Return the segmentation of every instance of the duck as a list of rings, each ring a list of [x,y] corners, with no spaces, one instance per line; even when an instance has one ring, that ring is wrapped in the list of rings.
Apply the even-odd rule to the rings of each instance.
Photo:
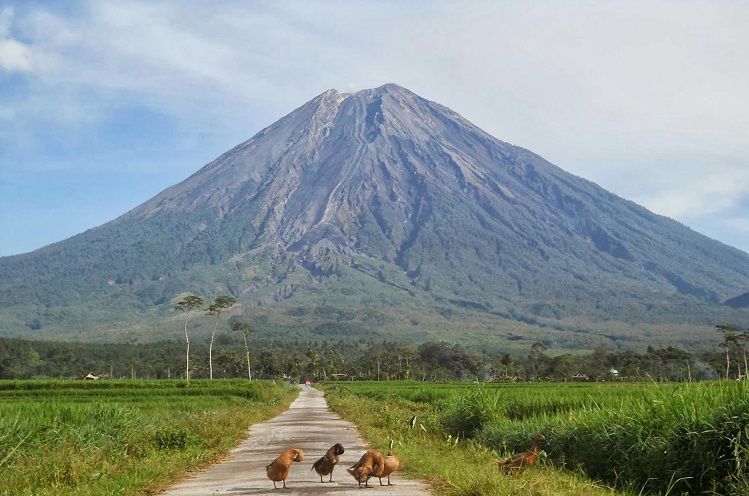
[[[374,450],[369,450],[364,453],[358,462],[353,466],[347,469],[347,472],[352,475],[357,481],[360,489],[363,482],[368,489],[368,480],[373,476],[380,477],[384,469],[384,458],[381,452]]]
[[[540,434],[533,438],[531,450],[516,454],[504,461],[498,460],[496,462],[503,472],[508,475],[519,475],[522,470],[527,467],[533,465],[537,462],[540,445],[546,441],[546,437]]]
[[[276,482],[283,481],[283,488],[286,488],[285,480],[288,476],[292,462],[301,462],[305,456],[301,449],[289,449],[284,451],[272,462],[266,466],[266,471],[268,478],[274,483],[274,489],[277,489]]]
[[[387,484],[388,486],[392,485],[390,481],[390,475],[394,472],[398,470],[400,466],[400,461],[398,457],[391,452],[384,458],[384,466],[383,470],[379,476],[380,485],[383,486],[382,479],[383,477],[387,477]]]
[[[332,478],[332,474],[336,464],[339,462],[339,456],[345,452],[344,447],[339,443],[337,443],[328,449],[324,456],[320,458],[312,465],[312,469],[316,471],[320,475],[321,483],[323,483],[323,475],[329,475],[330,477],[328,482],[333,482]]]

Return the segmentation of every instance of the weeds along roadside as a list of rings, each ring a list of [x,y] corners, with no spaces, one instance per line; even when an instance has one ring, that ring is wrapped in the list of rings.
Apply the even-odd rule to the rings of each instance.
[[[637,493],[669,494],[749,494],[749,385],[733,382],[651,386],[619,405],[597,405],[554,415],[538,415],[518,422],[506,418],[490,419],[475,436],[476,441],[493,448],[516,447],[532,433],[542,432],[551,441],[546,448],[550,460],[565,466],[582,470],[591,477]]]
[[[189,388],[182,381],[98,381],[91,383],[64,381],[0,382],[0,486],[0,495],[68,495],[143,494],[145,490],[157,491],[190,469],[207,464],[236,444],[245,435],[248,426],[271,417],[287,408],[298,391],[281,382],[249,382],[240,380],[199,381],[191,381]]]
[[[446,396],[439,390],[416,390],[404,394],[416,400],[400,396],[398,383],[380,384],[375,392],[366,386],[357,395],[357,384],[321,384],[332,408],[348,420],[357,424],[362,434],[372,447],[386,451],[392,439],[393,449],[402,459],[404,474],[427,481],[436,494],[454,496],[556,495],[563,496],[589,496],[623,494],[590,481],[587,477],[549,467],[532,467],[521,478],[507,477],[498,470],[495,462],[497,452],[477,442],[448,434],[443,424]],[[397,485],[397,474],[393,481]]]
[[[541,385],[471,386],[450,384],[421,386],[390,384],[386,386],[354,383],[335,387],[330,391],[331,403],[336,404],[336,397],[351,398],[378,403],[375,411],[399,410],[401,419],[387,418],[371,420],[381,430],[398,430],[386,435],[409,437],[409,432],[394,428],[411,411],[416,413],[419,423],[438,440],[464,439],[457,444],[469,450],[480,446],[495,453],[524,451],[533,435],[544,433],[548,439],[546,464],[562,467],[618,487],[633,494],[676,494],[689,493],[726,494],[749,494],[747,463],[749,459],[749,387],[744,383],[707,383],[683,385],[656,385],[652,384],[591,386]]]

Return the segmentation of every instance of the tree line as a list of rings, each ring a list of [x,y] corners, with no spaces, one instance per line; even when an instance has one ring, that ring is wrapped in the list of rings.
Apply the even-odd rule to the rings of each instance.
[[[192,294],[188,294],[182,298],[173,305],[173,309],[184,314],[184,332],[186,343],[185,378],[189,383],[190,375],[190,344],[188,326],[191,312],[196,311],[203,311],[215,318],[212,329],[208,351],[209,379],[213,380],[213,349],[216,333],[218,329],[220,321],[221,313],[236,304],[236,300],[233,296],[223,295],[217,296],[212,304],[203,307],[204,301],[202,297]],[[248,324],[241,322],[235,322],[232,326],[233,331],[243,332],[245,347],[247,354],[247,368],[249,380],[252,380],[248,343],[248,339],[251,329]]]
[[[658,348],[649,347],[645,352],[598,350],[582,354],[556,353],[537,342],[524,353],[490,355],[466,349],[460,345],[432,341],[418,344],[402,341],[337,341],[315,340],[302,341],[281,338],[257,340],[251,347],[247,341],[251,328],[241,321],[228,322],[234,331],[230,334],[213,331],[209,338],[191,343],[190,354],[186,355],[186,343],[171,341],[142,344],[69,343],[0,338],[0,379],[24,379],[42,377],[75,378],[91,372],[101,376],[117,378],[182,379],[215,377],[284,378],[292,381],[315,380],[406,380],[439,381],[445,380],[552,381],[646,380],[669,381],[707,380],[720,378],[747,379],[746,349],[749,331],[725,326],[718,330],[725,336],[722,349],[711,352],[692,352],[674,347]],[[212,314],[215,319],[220,319],[220,312]]]

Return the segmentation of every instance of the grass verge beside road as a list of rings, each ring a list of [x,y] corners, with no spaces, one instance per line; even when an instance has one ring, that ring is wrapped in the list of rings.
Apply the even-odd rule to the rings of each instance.
[[[248,427],[285,410],[298,391],[284,382],[233,380],[194,380],[188,386],[183,381],[69,381],[0,381],[0,492],[2,496],[30,495],[41,496],[62,494],[79,496],[132,495],[157,492],[190,470],[209,464],[233,447],[246,433]]]
[[[448,496],[542,496],[590,496],[623,494],[592,481],[584,476],[557,469],[547,462],[529,469],[519,477],[510,477],[502,474],[495,463],[497,452],[477,442],[448,434],[442,426],[442,411],[429,401],[416,401],[398,396],[399,387],[414,388],[407,383],[380,383],[379,389],[383,394],[368,391],[357,395],[358,388],[367,389],[367,384],[341,384],[322,384],[327,399],[332,408],[346,419],[357,424],[362,434],[371,446],[386,452],[391,438],[394,445],[393,450],[402,459],[404,474],[427,481],[436,494]],[[427,398],[443,397],[440,392],[421,388],[420,397]],[[391,479],[397,484],[397,474]]]
[[[386,445],[388,437],[399,443],[413,470],[421,477],[436,476],[435,486],[441,493],[453,495],[488,494],[597,494],[605,483],[629,494],[697,494],[726,495],[749,494],[749,382],[727,381],[699,383],[546,383],[514,384],[359,382],[326,385],[330,405],[361,426],[365,436],[379,449]],[[528,449],[531,438],[539,434],[546,436],[545,457],[540,466],[515,479],[500,475],[492,459]],[[594,487],[591,481],[603,481]]]

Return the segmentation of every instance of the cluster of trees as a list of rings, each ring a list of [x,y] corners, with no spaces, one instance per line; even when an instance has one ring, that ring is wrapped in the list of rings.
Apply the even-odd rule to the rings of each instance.
[[[715,328],[723,335],[723,341],[720,346],[725,349],[725,378],[733,377],[739,379],[749,377],[749,363],[747,360],[747,346],[749,343],[749,329],[742,331],[736,327],[727,325],[719,325]],[[735,365],[731,367],[731,356],[735,356]],[[742,374],[742,363],[744,368]]]
[[[192,294],[188,294],[181,299],[173,306],[174,310],[184,313],[184,332],[186,343],[185,378],[189,383],[190,375],[190,343],[188,327],[191,312],[200,310],[204,311],[215,318],[211,333],[208,351],[209,379],[213,380],[213,348],[222,312],[230,308],[236,304],[236,299],[230,296],[224,295],[217,296],[212,304],[203,307],[204,301],[202,297]],[[243,334],[248,377],[252,381],[252,376],[249,346],[249,336],[251,332],[251,327],[247,323],[236,321],[232,325],[232,331],[239,332]]]
[[[536,343],[526,357],[519,359],[506,354],[492,362],[489,374],[497,379],[532,380],[630,380],[649,379],[661,381],[680,381],[707,380],[719,378],[740,380],[749,378],[749,368],[747,358],[747,347],[749,343],[749,329],[743,330],[733,326],[719,325],[715,328],[724,337],[720,346],[725,352],[706,352],[692,353],[672,346],[658,349],[649,346],[644,354],[633,351],[608,351],[604,349],[597,349],[590,354],[580,355],[548,353],[543,345]]]
[[[695,354],[673,347],[658,349],[649,346],[646,352],[622,351],[613,352],[598,348],[593,353],[582,355],[551,355],[535,350],[522,360],[515,360],[508,355],[504,355],[499,363],[495,363],[492,372],[494,376],[503,379],[510,377],[516,380],[553,380],[557,381],[576,380],[631,380],[650,379],[664,381],[679,381],[713,379],[717,376],[706,360],[708,354]]]
[[[244,346],[242,335],[217,334],[212,351],[210,340],[191,342],[189,373],[191,378],[230,377],[248,377],[247,363],[248,357],[255,378],[324,379],[421,379],[430,380],[475,377],[479,357],[468,352],[461,347],[438,343],[425,343],[419,346],[400,342],[371,342],[356,344],[344,341],[334,343],[277,339],[255,343],[251,351]],[[47,377],[75,378],[90,372],[116,378],[186,378],[185,343],[166,341],[144,344],[129,344],[69,343],[0,338],[0,379]],[[232,327],[245,325],[236,321]]]
[[[713,379],[719,377],[740,379],[749,377],[749,365],[746,354],[749,331],[719,324],[715,329],[722,334],[726,365],[724,374],[720,373],[715,353],[694,354],[672,347],[661,349],[648,348],[646,353],[627,351],[610,352],[599,348],[589,355],[551,354],[542,343],[534,343],[528,356],[520,357],[505,354],[495,357],[469,352],[462,347],[441,342],[429,342],[416,346],[407,342],[371,342],[365,347],[348,342],[335,345],[310,346],[303,350],[283,342],[256,355],[256,367],[264,376],[298,378],[303,375],[316,379],[350,378],[381,380],[386,379],[454,380],[458,379],[531,381],[538,380],[634,380],[645,379],[676,381]],[[210,306],[204,307],[203,297],[187,294],[172,307],[184,315],[184,330],[186,343],[185,378],[190,379],[190,344],[188,328],[191,311],[204,311],[215,318],[208,346],[208,378],[213,379],[213,349],[222,311],[230,308],[237,302],[232,296],[218,296]],[[234,320],[231,329],[242,333],[248,378],[252,379],[252,361],[248,342],[251,329],[248,324]],[[224,375],[236,376],[238,362],[236,349],[227,348],[222,350],[220,357]],[[277,348],[288,350],[278,355]],[[732,369],[731,356],[735,357]]]
[[[79,377],[89,372],[119,378],[190,378],[233,377],[285,378],[298,382],[307,378],[315,380],[519,380],[525,381],[548,380],[560,381],[579,380],[643,380],[683,381],[721,378],[746,379],[746,346],[749,332],[731,328],[724,332],[727,351],[693,353],[673,347],[658,349],[650,347],[645,352],[596,350],[586,354],[556,354],[537,343],[524,355],[490,355],[472,352],[459,345],[442,342],[428,342],[417,345],[400,341],[365,342],[339,341],[301,341],[282,338],[256,342],[250,350],[247,341],[251,328],[242,322],[234,321],[231,327],[237,332],[212,334],[208,340],[192,343],[191,357],[185,357],[185,343],[170,341],[146,344],[99,344],[32,341],[0,338],[0,378]],[[218,323],[221,313],[215,307],[212,314]]]

